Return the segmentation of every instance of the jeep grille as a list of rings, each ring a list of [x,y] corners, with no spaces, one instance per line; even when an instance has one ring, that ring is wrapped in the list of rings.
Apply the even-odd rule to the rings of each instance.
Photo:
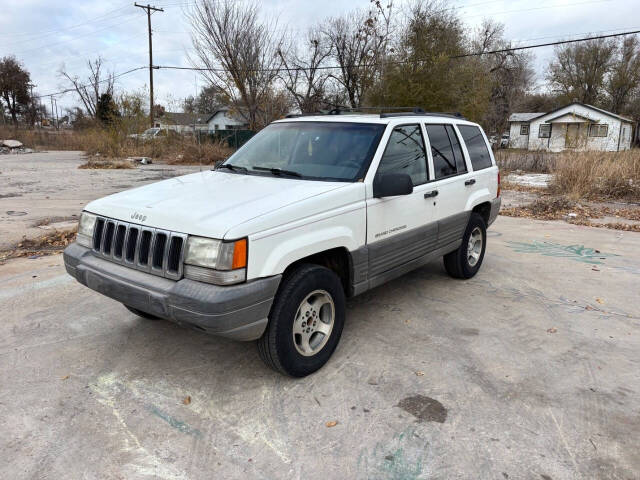
[[[96,221],[93,237],[93,251],[101,257],[120,264],[156,275],[176,280],[181,278],[183,273],[183,258],[187,235],[160,229],[152,228],[99,216]]]

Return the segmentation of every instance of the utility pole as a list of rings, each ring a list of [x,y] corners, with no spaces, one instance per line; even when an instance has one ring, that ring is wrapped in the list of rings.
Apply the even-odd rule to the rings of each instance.
[[[151,17],[152,12],[164,12],[163,8],[157,8],[148,4],[146,5],[141,5],[136,2],[133,5],[147,11],[146,12],[148,17],[148,30],[149,52],[149,66],[150,88],[150,115],[151,127],[155,126],[154,125],[154,111],[153,113],[154,105],[153,82],[153,69],[152,44],[152,40]]]

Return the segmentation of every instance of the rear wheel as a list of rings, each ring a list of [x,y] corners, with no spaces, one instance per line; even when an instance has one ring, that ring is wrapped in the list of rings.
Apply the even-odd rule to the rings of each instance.
[[[446,270],[452,277],[466,279],[473,277],[479,269],[482,263],[486,247],[486,225],[484,219],[478,213],[472,212],[465,233],[464,232],[462,243],[458,249],[444,256],[444,265]]]
[[[123,304],[127,310],[140,317],[151,320],[159,320],[160,318],[156,316],[150,314],[137,309],[124,304]]]
[[[320,265],[304,264],[297,267],[284,278],[275,299],[269,317],[269,323],[263,335],[258,341],[258,349],[261,357],[268,366],[282,373],[296,377],[305,376],[319,369],[329,360],[339,341],[344,323],[345,311],[345,297],[341,282],[335,273]]]

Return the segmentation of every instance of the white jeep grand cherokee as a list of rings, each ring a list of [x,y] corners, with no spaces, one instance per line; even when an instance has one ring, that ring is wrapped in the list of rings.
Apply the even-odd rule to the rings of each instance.
[[[81,283],[124,304],[132,312],[146,318],[163,318],[207,332],[240,340],[257,340],[261,358],[276,370],[296,377],[310,374],[326,363],[339,342],[345,318],[345,300],[441,257],[450,276],[470,279],[479,269],[486,249],[486,228],[496,219],[500,206],[499,173],[485,134],[478,125],[448,114],[397,114],[301,116],[271,123],[215,170],[178,177],[116,194],[88,203],[81,216],[77,241],[64,251],[65,269]]]

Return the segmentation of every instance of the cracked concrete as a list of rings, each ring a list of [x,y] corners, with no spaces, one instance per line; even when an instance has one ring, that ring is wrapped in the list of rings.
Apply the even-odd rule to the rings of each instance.
[[[83,287],[65,274],[61,256],[10,260],[0,268],[0,431],[0,478],[201,479],[293,478],[406,479],[494,478],[525,479],[634,479],[639,477],[638,433],[640,426],[640,234],[501,216],[489,232],[487,253],[480,273],[469,281],[451,280],[438,261],[349,301],[347,320],[340,344],[330,362],[316,374],[297,380],[284,377],[262,366],[254,345],[219,339],[163,321],[153,322],[134,316],[116,302]]]

